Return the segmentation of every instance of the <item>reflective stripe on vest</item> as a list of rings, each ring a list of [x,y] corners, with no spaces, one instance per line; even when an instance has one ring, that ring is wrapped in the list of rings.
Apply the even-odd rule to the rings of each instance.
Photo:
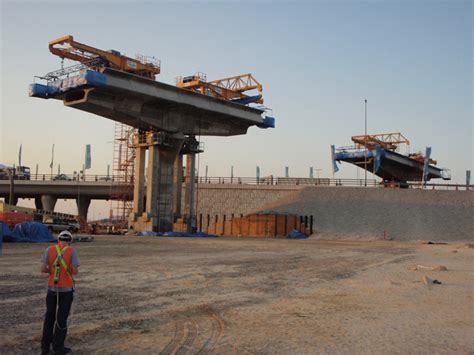
[[[74,282],[72,274],[70,268],[72,257],[73,249],[67,246],[66,246],[61,250],[57,244],[54,248],[50,248],[48,257],[48,261],[50,269],[50,272],[48,282],[48,286],[52,287],[67,288],[74,288]]]

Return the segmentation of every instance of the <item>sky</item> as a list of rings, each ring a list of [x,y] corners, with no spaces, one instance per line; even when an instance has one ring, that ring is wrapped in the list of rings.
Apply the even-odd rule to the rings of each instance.
[[[204,72],[209,80],[250,72],[263,84],[265,105],[271,109],[276,121],[276,129],[249,128],[248,135],[222,138],[202,137],[206,151],[198,157],[200,176],[208,165],[208,176],[229,176],[233,165],[234,176],[253,177],[258,165],[262,175],[283,176],[288,165],[290,176],[308,177],[310,165],[319,171],[320,177],[333,177],[329,145],[343,146],[351,144],[351,135],[364,134],[364,99],[368,100],[368,134],[402,132],[411,142],[410,151],[424,151],[427,146],[432,147],[432,157],[438,161],[438,166],[450,169],[453,183],[465,183],[465,171],[473,168],[473,63],[472,59],[473,1],[404,1],[71,1],[16,1],[0,0],[1,43],[0,114],[0,164],[18,164],[18,150],[22,144],[22,163],[35,169],[37,163],[40,173],[50,173],[51,149],[55,144],[55,173],[59,163],[63,172],[69,173],[82,167],[86,143],[92,145],[92,174],[106,174],[108,164],[112,164],[114,121],[66,107],[60,101],[28,98],[28,85],[38,76],[59,68],[61,60],[48,51],[47,42],[71,33],[77,41],[103,49],[115,49],[130,56],[138,53],[155,56],[161,60],[162,71],[157,80],[174,85],[175,76]],[[363,172],[349,164],[342,164],[336,178],[362,178]]]

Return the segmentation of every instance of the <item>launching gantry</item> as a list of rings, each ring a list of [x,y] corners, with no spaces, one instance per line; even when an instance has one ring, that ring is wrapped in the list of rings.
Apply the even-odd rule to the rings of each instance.
[[[249,96],[243,93],[239,87],[225,87],[224,81],[207,83],[206,88],[226,93],[231,96],[208,95],[206,91],[187,90],[153,80],[162,68],[159,62],[142,56],[135,58],[128,57],[115,50],[105,51],[75,41],[72,36],[65,36],[49,43],[50,51],[61,58],[76,61],[80,64],[49,73],[41,77],[46,82],[30,84],[29,95],[37,98],[61,100],[66,106],[107,118],[136,128],[139,133],[134,140],[136,150],[133,212],[130,216],[129,227],[137,231],[168,231],[172,229],[174,221],[181,216],[181,194],[183,153],[188,156],[188,202],[185,210],[189,215],[188,226],[192,229],[196,223],[193,209],[194,187],[195,155],[203,150],[195,136],[228,136],[246,134],[248,127],[255,126],[262,128],[274,127],[274,118],[265,115],[265,108],[246,106]],[[261,97],[251,101],[255,103],[262,102]]]
[[[154,80],[161,70],[161,65],[160,61],[153,57],[138,55],[134,58],[128,57],[115,50],[104,51],[76,41],[74,40],[73,36],[69,35],[49,42],[48,46],[51,53],[58,56],[63,59],[67,59],[78,62],[96,71],[107,67]]]
[[[394,183],[405,187],[407,182],[425,182],[435,178],[441,178],[445,180],[450,180],[451,176],[449,170],[436,167],[437,162],[430,157],[431,149],[429,146],[424,154],[420,152],[403,154],[399,152],[402,145],[410,146],[410,142],[405,136],[400,133],[390,133],[352,136],[353,146],[336,148],[331,146],[332,157],[334,172],[340,170],[335,162],[348,162],[381,178],[385,184],[389,184]]]

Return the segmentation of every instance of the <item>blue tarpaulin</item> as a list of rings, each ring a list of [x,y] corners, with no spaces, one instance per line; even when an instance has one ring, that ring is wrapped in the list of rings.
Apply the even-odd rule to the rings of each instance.
[[[145,236],[147,237],[152,236],[162,236],[163,234],[163,233],[148,231],[141,231],[136,234],[139,236]]]
[[[8,235],[4,235],[4,242],[56,242],[56,238],[54,238],[50,231],[42,223],[34,222],[22,222],[24,223],[17,224],[12,232]]]
[[[2,227],[3,237],[8,237],[12,235],[12,233],[6,223],[1,223]]]
[[[295,230],[292,230],[287,236],[288,239],[305,239],[309,236],[299,231]]]

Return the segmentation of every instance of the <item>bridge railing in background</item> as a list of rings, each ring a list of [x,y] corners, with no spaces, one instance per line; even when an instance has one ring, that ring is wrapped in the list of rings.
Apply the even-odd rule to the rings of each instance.
[[[474,190],[474,185],[451,184],[433,183],[408,183],[409,188],[414,189],[435,190]]]
[[[255,177],[197,177],[198,183],[205,184],[234,184],[257,185],[306,185],[335,186],[367,186],[374,187],[378,186],[378,182],[374,179],[368,180],[366,184],[364,179],[341,179],[319,178],[309,178],[287,177],[280,177],[268,176],[266,177],[262,177],[258,179]]]
[[[221,184],[244,185],[295,186],[299,185],[306,186],[336,186],[359,187],[373,187],[423,189],[442,190],[474,190],[474,185],[439,183],[427,183],[413,182],[404,184],[392,183],[384,183],[374,179],[348,179],[326,178],[313,178],[285,177],[267,176],[258,178],[254,177],[207,177],[201,176],[195,179],[200,184]],[[31,181],[48,181],[91,182],[110,182],[121,183],[121,177],[110,175],[72,175],[64,174],[63,178],[58,178],[58,174],[31,174]]]
[[[263,177],[258,179],[254,177],[197,177],[198,184],[230,184],[253,185],[270,185],[272,186],[283,185],[325,186],[336,186],[359,187],[371,187],[423,189],[448,190],[474,190],[474,185],[453,184],[439,183],[406,183],[402,184],[396,183],[384,183],[375,179],[352,179],[322,178],[308,178],[286,177],[277,177],[271,176]]]
[[[64,176],[58,177],[57,173],[52,175],[50,174],[31,174],[30,180],[35,181],[93,181],[97,182],[98,181],[111,182],[116,181],[120,181],[118,176],[106,175],[76,175],[60,174]]]

